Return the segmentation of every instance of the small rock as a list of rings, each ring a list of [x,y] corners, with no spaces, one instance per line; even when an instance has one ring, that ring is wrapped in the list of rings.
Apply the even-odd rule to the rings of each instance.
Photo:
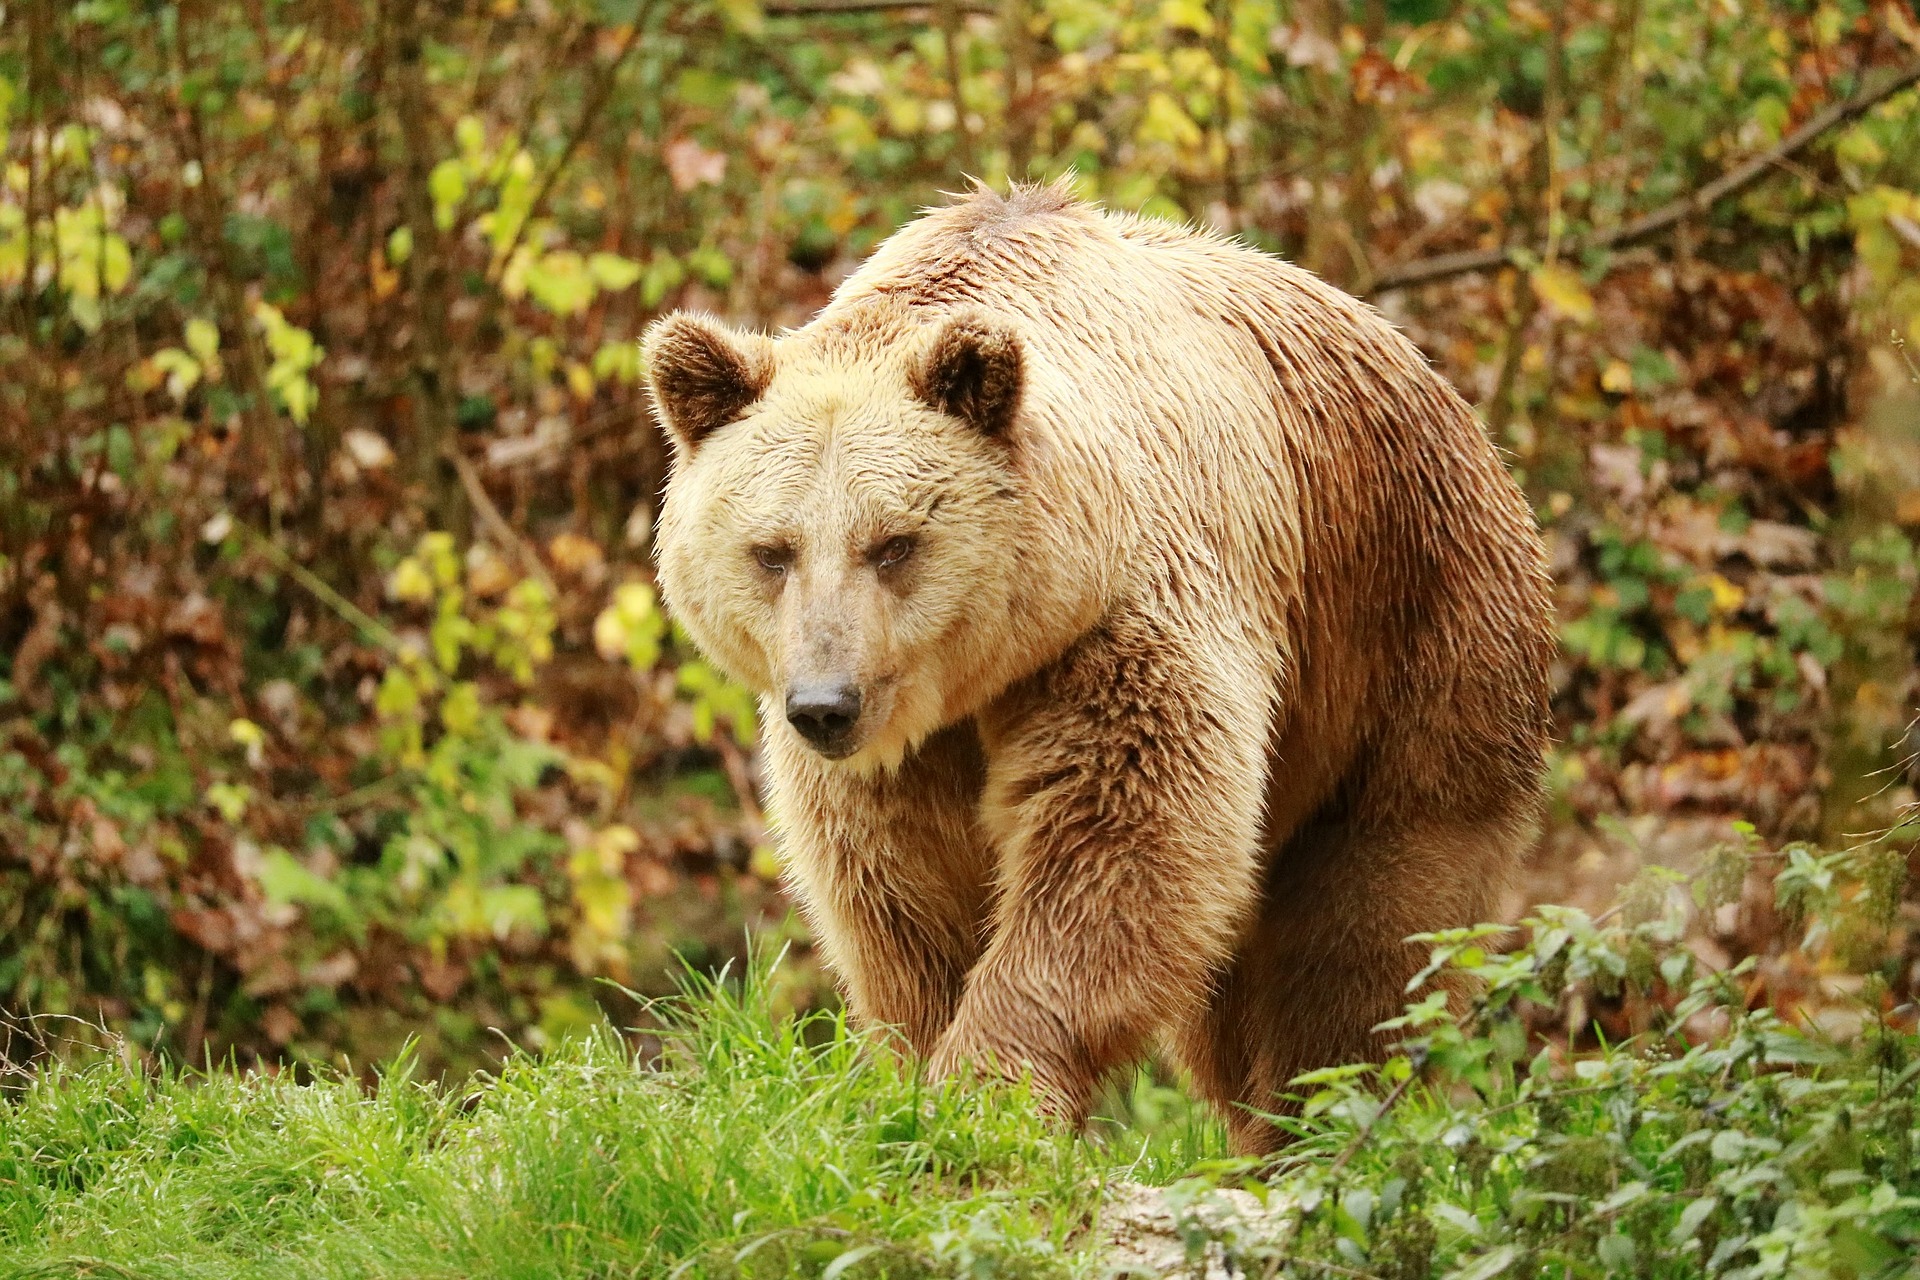
[[[1295,1223],[1293,1200],[1272,1194],[1265,1205],[1248,1191],[1184,1186],[1161,1188],[1125,1182],[1110,1185],[1101,1215],[1104,1266],[1108,1274],[1169,1280],[1237,1280],[1250,1272],[1260,1274],[1290,1239]],[[1188,1239],[1201,1242],[1198,1263],[1189,1260]]]

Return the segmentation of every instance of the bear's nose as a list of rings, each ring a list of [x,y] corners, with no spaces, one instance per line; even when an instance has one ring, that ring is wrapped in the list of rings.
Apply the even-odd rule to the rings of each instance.
[[[786,714],[790,724],[817,749],[831,755],[843,749],[861,711],[862,697],[858,687],[848,682],[824,681],[795,686],[790,692],[786,704]]]

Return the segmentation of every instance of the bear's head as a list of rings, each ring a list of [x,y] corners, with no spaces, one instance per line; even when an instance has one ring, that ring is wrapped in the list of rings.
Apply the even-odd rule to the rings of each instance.
[[[1022,507],[1012,434],[1025,376],[1021,343],[1010,327],[982,313],[797,333],[776,341],[683,313],[664,318],[647,334],[646,353],[654,405],[675,450],[656,547],[667,605],[704,651],[822,756],[861,767],[892,767],[931,732],[972,711],[1012,635]]]

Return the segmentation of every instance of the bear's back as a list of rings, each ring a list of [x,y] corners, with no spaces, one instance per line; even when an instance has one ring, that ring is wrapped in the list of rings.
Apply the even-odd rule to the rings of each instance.
[[[1048,536],[1084,542],[1086,555],[1130,564],[1119,586],[1199,599],[1201,582],[1225,591],[1223,622],[1276,636],[1276,671],[1303,720],[1336,757],[1358,749],[1373,724],[1399,716],[1399,731],[1456,738],[1464,756],[1484,755],[1489,776],[1507,771],[1545,735],[1545,672],[1552,650],[1543,552],[1531,513],[1471,410],[1410,342],[1372,308],[1284,261],[1205,231],[1095,209],[1058,186],[1018,187],[1007,197],[982,189],[903,228],[848,280],[804,334],[847,328],[874,307],[930,316],[979,307],[1016,324],[1030,353],[1025,475],[1056,520]]]

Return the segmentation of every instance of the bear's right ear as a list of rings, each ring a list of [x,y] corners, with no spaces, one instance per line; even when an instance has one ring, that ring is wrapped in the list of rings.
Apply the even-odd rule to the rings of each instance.
[[[713,319],[677,312],[653,324],[642,343],[655,410],[681,453],[688,453],[711,432],[741,417],[764,393],[773,373],[772,341],[761,336],[740,333]]]

